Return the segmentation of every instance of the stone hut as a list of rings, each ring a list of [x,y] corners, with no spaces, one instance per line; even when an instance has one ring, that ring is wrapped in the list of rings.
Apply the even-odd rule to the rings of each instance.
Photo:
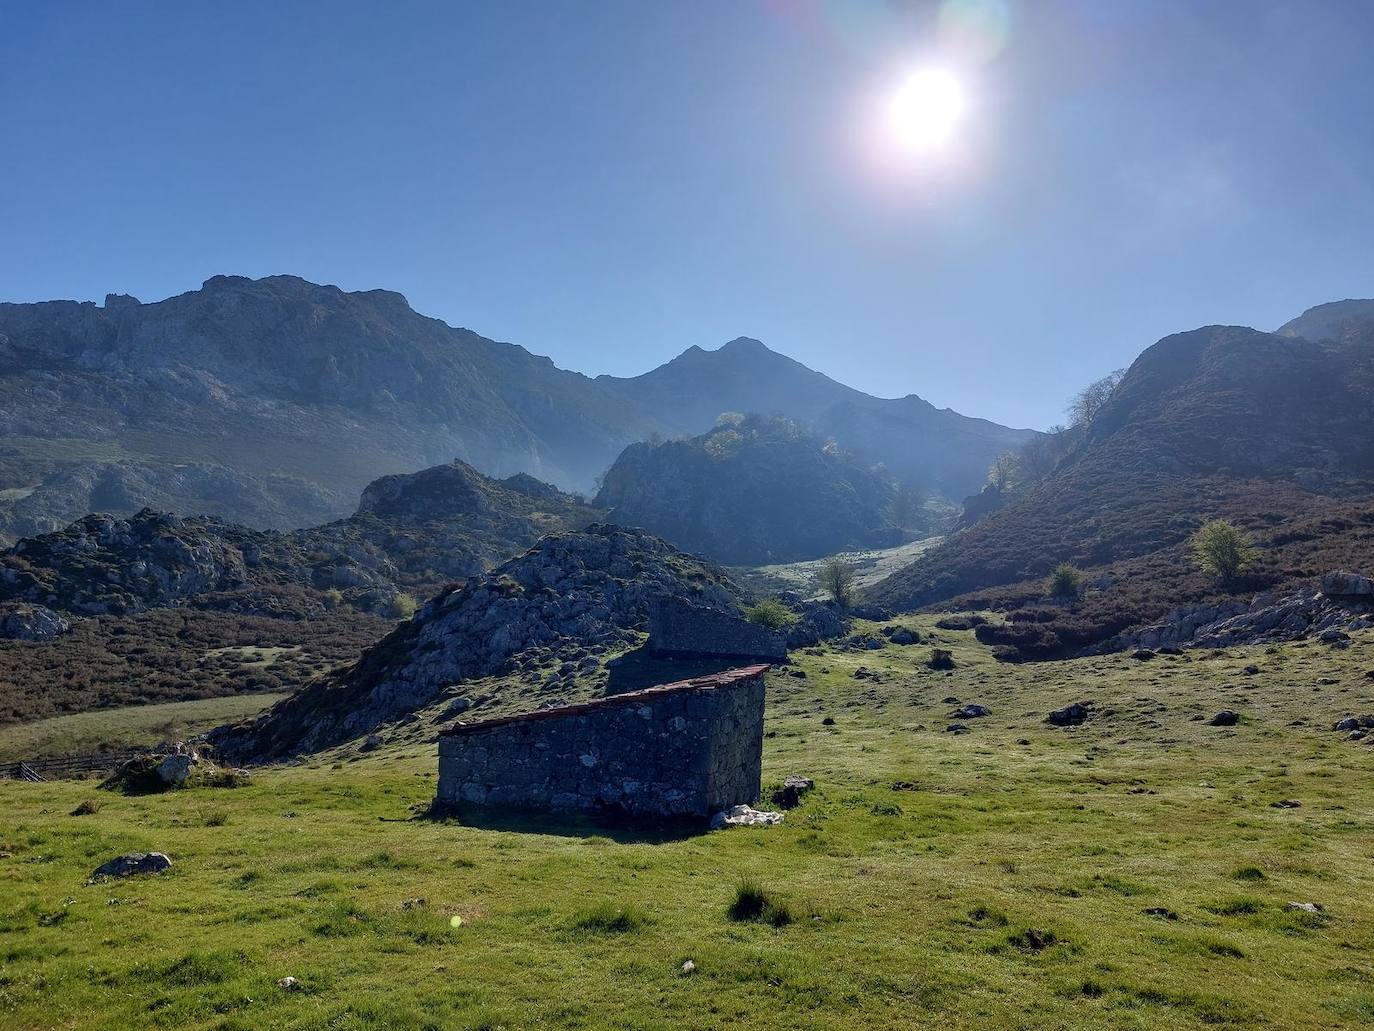
[[[440,736],[437,807],[485,806],[535,810],[596,812],[631,817],[705,818],[722,809],[758,801],[760,790],[766,665],[756,665],[572,705],[458,725]]]
[[[786,662],[787,646],[784,635],[725,611],[695,605],[666,595],[656,601],[650,612],[648,649],[657,657],[724,659]]]

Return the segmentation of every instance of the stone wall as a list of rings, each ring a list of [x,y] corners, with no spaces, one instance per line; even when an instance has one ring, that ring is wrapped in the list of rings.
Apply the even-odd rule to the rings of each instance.
[[[784,635],[725,611],[697,606],[674,597],[664,597],[656,602],[650,613],[650,632],[648,647],[654,655],[662,656],[768,660],[786,661],[787,645]]]
[[[635,817],[705,817],[734,805],[756,802],[760,794],[765,664],[604,698],[585,703],[455,726],[440,738],[437,804],[442,808],[468,805],[564,811],[603,811]]]

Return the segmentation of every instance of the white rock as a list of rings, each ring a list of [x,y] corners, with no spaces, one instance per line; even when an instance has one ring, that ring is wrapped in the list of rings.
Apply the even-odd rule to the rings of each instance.
[[[756,810],[746,805],[738,805],[718,813],[711,818],[710,827],[714,830],[737,826],[771,826],[783,822],[783,813]]]
[[[160,761],[156,768],[156,772],[160,780],[170,786],[181,786],[187,779],[195,761],[194,755],[182,753],[176,753],[167,756]]]
[[[277,981],[277,986],[283,990],[292,991],[299,990],[301,985],[298,979],[293,976],[285,976]]]

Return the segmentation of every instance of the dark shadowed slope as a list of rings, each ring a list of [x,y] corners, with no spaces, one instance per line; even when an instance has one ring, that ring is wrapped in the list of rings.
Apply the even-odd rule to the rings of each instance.
[[[894,486],[890,479],[842,450],[827,446],[790,420],[755,417],[732,419],[703,436],[658,444],[635,444],[625,450],[608,473],[595,503],[609,511],[609,518],[622,525],[642,526],[689,551],[735,565],[799,561],[855,549],[892,546],[900,542],[900,532],[893,518]]]

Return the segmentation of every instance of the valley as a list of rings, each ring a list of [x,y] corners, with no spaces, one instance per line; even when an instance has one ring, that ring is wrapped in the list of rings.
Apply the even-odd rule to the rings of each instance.
[[[818,785],[781,825],[682,838],[627,833],[575,819],[476,827],[416,818],[434,793],[434,751],[420,722],[371,753],[349,745],[254,774],[251,786],[128,797],[95,790],[93,782],[0,783],[6,873],[4,1013],[18,1027],[502,1026],[888,1027],[1053,1025],[1067,1028],[1352,1027],[1374,1019],[1374,984],[1365,958],[1374,936],[1369,851],[1374,840],[1368,746],[1329,729],[1335,718],[1374,709],[1374,634],[1341,651],[1314,643],[1184,654],[1143,663],[1124,655],[1008,668],[964,631],[942,631],[931,617],[904,618],[923,643],[860,651],[829,645],[803,650],[769,676],[764,786],[800,772]],[[163,876],[90,887],[84,879],[103,857],[127,850],[165,849],[174,866]],[[741,882],[754,881],[789,914],[782,926],[732,921],[726,912]],[[1045,724],[1046,713],[1078,699],[1092,702],[1087,722],[1068,730]],[[951,711],[973,701],[990,711],[951,734]],[[950,649],[956,665],[943,674],[926,668],[932,645]],[[1222,707],[1241,713],[1235,728],[1208,725]],[[67,816],[85,798],[99,803],[95,815]]]

